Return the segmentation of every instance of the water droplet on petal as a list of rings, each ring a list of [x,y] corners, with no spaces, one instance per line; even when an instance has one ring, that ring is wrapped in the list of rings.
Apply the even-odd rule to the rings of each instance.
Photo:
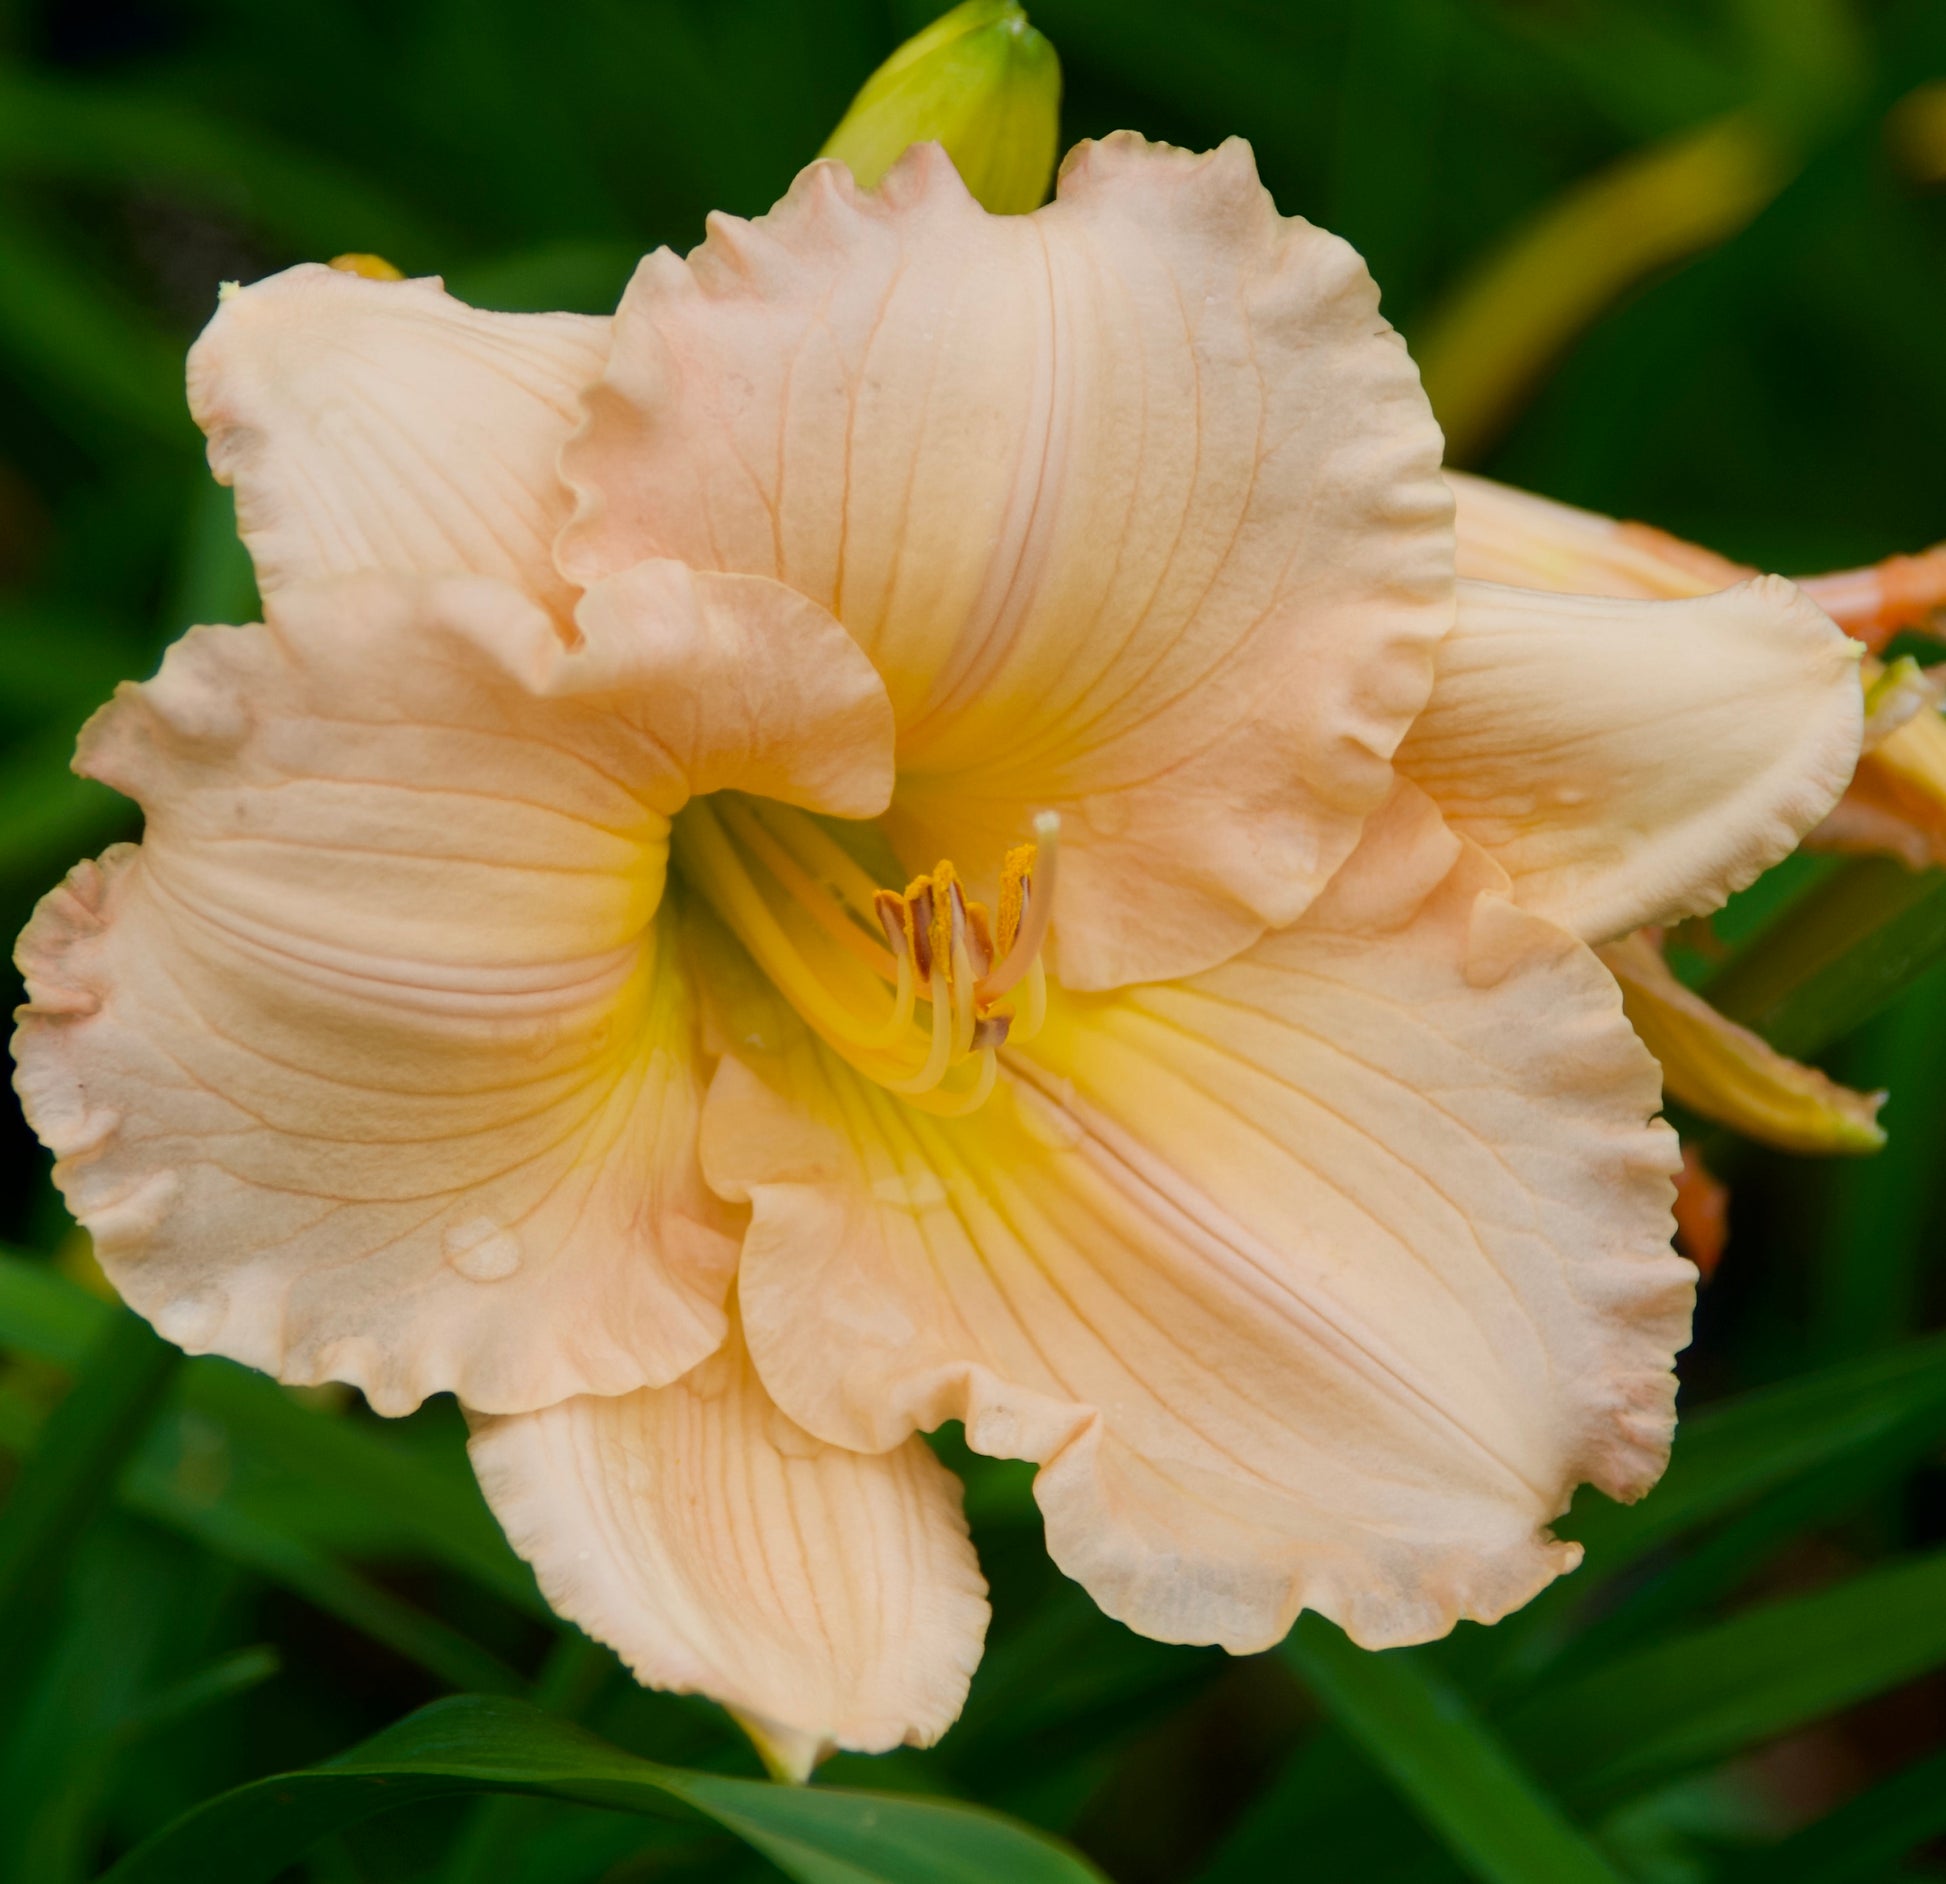
[[[923,1168],[917,1171],[887,1175],[875,1180],[872,1186],[872,1194],[875,1200],[891,1207],[916,1214],[939,1205],[946,1200],[946,1189],[934,1172]]]
[[[468,1280],[485,1283],[503,1279],[517,1272],[524,1255],[518,1237],[491,1219],[482,1215],[448,1227],[442,1240],[446,1260],[457,1273]]]

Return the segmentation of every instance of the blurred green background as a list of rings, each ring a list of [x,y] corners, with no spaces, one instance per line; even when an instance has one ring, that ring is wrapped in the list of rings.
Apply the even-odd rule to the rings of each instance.
[[[829,1780],[969,1798],[1064,1834],[1115,1880],[1774,1880],[1796,1884],[1946,1875],[1946,980],[1925,953],[1885,982],[1899,996],[1825,1056],[1854,1085],[1890,1085],[1890,1150],[1860,1165],[1820,1165],[1720,1143],[1734,1233],[1685,1360],[1685,1426],[1666,1486],[1626,1514],[1586,1496],[1565,1528],[1588,1541],[1588,1566],[1500,1628],[1377,1659],[1306,1622],[1286,1650],[1242,1662],[1132,1638],[1047,1567],[1021,1473],[963,1458],[997,1622],[965,1719],[937,1752],[834,1762]],[[1946,101],[1946,5],[1805,0],[1048,0],[1032,10],[1067,71],[1064,141],[1126,125],[1193,147],[1246,135],[1277,201],[1363,248],[1426,373],[1459,462],[1554,496],[1658,523],[1749,562],[1797,573],[1864,561],[1946,537]],[[248,618],[252,583],[182,402],[182,356],[224,280],[363,249],[490,306],[608,309],[642,250],[697,241],[708,209],[760,212],[817,148],[871,68],[940,8],[878,0],[0,0],[0,923],[11,933],[69,862],[135,830],[125,805],[65,772],[80,719],[192,621]],[[522,1693],[633,1750],[703,1768],[757,1770],[714,1708],[637,1691],[608,1656],[551,1622],[473,1493],[450,1404],[388,1426],[329,1393],[289,1395],[216,1360],[177,1366],[95,1292],[34,1143],[9,1126],[0,1229],[0,1481],[19,1475],[0,1517],[0,1878],[69,1884],[222,1788],[328,1756],[442,1693]],[[414,1805],[324,1843],[292,1877],[474,1884],[777,1875],[707,1831],[558,1803],[497,1800]]]

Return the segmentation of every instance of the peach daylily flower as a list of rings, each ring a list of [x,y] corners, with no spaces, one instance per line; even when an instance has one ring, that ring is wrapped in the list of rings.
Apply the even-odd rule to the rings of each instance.
[[[987,1616],[955,1484],[917,1435],[956,1418],[977,1452],[1033,1460],[1051,1554],[1111,1614],[1160,1639],[1262,1649],[1309,1606],[1376,1647],[1503,1615],[1578,1560],[1547,1528],[1582,1480],[1633,1499],[1664,1465],[1695,1271],[1669,1250],[1674,1138],[1595,941],[1722,900],[1826,814],[1857,757],[1861,697],[1843,637],[1782,580],[1655,604],[1457,582],[1439,431],[1356,254],[1271,205],[1240,142],[1201,158],[1120,135],[1070,156],[1056,202],[1028,217],[988,217],[936,149],[913,151],[874,194],[818,163],[770,215],[644,262],[613,321],[478,313],[439,291],[302,267],[231,295],[191,356],[191,396],[259,569],[267,625],[197,629],[89,725],[78,764],[144,804],[147,838],[71,875],[26,934],[20,1089],[116,1286],[171,1339],[300,1381],[349,1380],[388,1414],[449,1390],[472,1410],[481,1484],[551,1600],[655,1684],[717,1696],[795,1773],[826,1749],[934,1739],[959,1710]]]
[[[1663,962],[1659,939],[1646,934],[1614,939],[1600,952],[1622,987],[1630,1018],[1663,1067],[1666,1090],[1690,1109],[1760,1141],[1799,1153],[1870,1153],[1885,1143],[1876,1115],[1886,1095],[1855,1092],[1782,1054],[1681,984]],[[1448,474],[1456,499],[1457,567],[1462,578],[1521,584],[1539,589],[1645,599],[1697,598],[1737,589],[1754,571],[1647,524],[1621,522],[1455,471]],[[1880,852],[1916,868],[1946,860],[1946,722],[1937,711],[1937,685],[1909,662],[1885,670],[1868,654],[1861,662],[1868,711],[1856,773],[1830,814],[1806,837],[1809,847]],[[1864,568],[1804,579],[1803,585],[1865,649],[1878,650],[1901,628],[1927,628],[1946,605],[1946,547]]]

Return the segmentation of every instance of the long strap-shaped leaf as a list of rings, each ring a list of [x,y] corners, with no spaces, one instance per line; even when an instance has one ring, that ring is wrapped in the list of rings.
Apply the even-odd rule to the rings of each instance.
[[[1408,1653],[1374,1654],[1357,1648],[1333,1626],[1312,1615],[1301,1617],[1283,1651],[1311,1689],[1473,1877],[1487,1884],[1618,1884],[1618,1874],[1467,1706]]]
[[[528,1703],[498,1697],[464,1696],[433,1703],[332,1762],[245,1785],[191,1811],[120,1862],[102,1884],[265,1884],[318,1840],[384,1811],[429,1797],[482,1792],[521,1793],[668,1818],[712,1821],[805,1884],[1099,1884],[1099,1874],[1079,1856],[1038,1832],[977,1808],[909,1797],[788,1786],[666,1767],[637,1758]]]
[[[58,1586],[70,1545],[112,1496],[119,1469],[140,1439],[181,1358],[132,1313],[112,1314],[86,1353],[74,1384],[50,1417],[0,1513],[0,1691],[5,1691],[44,1640],[45,1605]]]

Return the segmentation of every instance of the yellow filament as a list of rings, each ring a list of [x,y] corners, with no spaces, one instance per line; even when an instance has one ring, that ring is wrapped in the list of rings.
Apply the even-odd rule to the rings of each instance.
[[[849,917],[826,885],[813,876],[744,806],[725,799],[721,806],[721,821],[735,837],[754,853],[822,928],[875,973],[889,981],[897,977],[893,958],[887,949],[872,941]]]
[[[925,1109],[939,1116],[961,1116],[978,1109],[991,1094],[997,1077],[997,1055],[994,1049],[986,1048],[980,1054],[980,1070],[972,1086],[964,1094],[940,1095]]]
[[[962,1058],[972,1050],[976,1016],[973,975],[962,924],[956,913],[952,941],[950,982],[953,1020],[953,1049],[955,1058]]]
[[[748,810],[838,893],[862,916],[872,913],[881,887],[833,837],[808,815],[772,800],[746,800]]]
[[[907,1078],[893,1078],[880,1081],[892,1091],[910,1095],[931,1092],[944,1078],[951,1063],[953,1039],[952,1003],[943,974],[935,970],[930,983],[930,999],[932,1010],[931,1046],[927,1058],[918,1073]]]
[[[1008,1040],[1016,1044],[1025,1044],[1036,1036],[1045,1022],[1047,1006],[1045,970],[1037,957],[1024,978],[1024,1009],[1014,1020],[1009,1030]]]
[[[867,1027],[834,997],[822,979],[809,967],[742,866],[735,849],[708,808],[693,804],[683,822],[683,833],[714,903],[762,968],[807,1021],[834,1043],[869,1052],[880,1029]]]
[[[1037,956],[1046,933],[1053,886],[1055,818],[1036,819],[1039,842],[1008,853],[997,923],[966,898],[954,865],[944,859],[900,893],[881,889],[841,844],[803,814],[782,806],[727,797],[689,806],[675,825],[676,859],[775,986],[816,1033],[862,1073],[926,1111],[948,1116],[976,1110],[994,1089],[999,1046],[1032,1037],[1046,1016],[1046,982]],[[1021,1002],[995,1011],[996,1000],[1020,984]],[[875,991],[891,983],[889,1006],[880,1010]],[[954,1076],[962,1063],[978,1059],[964,1082]],[[915,1008],[924,999],[930,1018],[918,1024]]]
[[[916,979],[910,955],[903,955],[898,959],[896,992],[893,1010],[882,1027],[865,1042],[868,1049],[879,1050],[890,1049],[904,1039],[913,1019],[916,997]]]

